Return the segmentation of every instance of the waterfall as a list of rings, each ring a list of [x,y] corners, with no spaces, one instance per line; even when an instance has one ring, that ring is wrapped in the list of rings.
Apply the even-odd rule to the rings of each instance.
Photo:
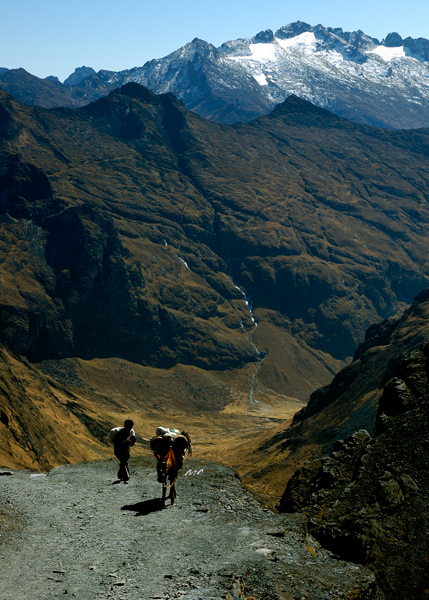
[[[231,279],[233,285],[241,294],[250,314],[253,326],[250,330],[247,330],[242,319],[240,325],[247,335],[247,339],[254,349],[258,361],[254,372],[252,378],[249,393],[249,401],[250,405],[263,404],[255,399],[254,396],[257,388],[256,381],[257,376],[261,368],[266,355],[265,353],[261,351],[253,340],[252,335],[258,325],[253,313],[253,304],[251,298],[245,294],[243,290],[234,283]]]

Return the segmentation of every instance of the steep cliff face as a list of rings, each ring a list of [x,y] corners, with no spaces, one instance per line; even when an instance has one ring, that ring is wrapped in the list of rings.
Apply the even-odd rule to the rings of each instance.
[[[253,468],[249,462],[246,473],[246,482],[259,487],[263,486],[274,494],[282,495],[286,484],[296,471],[311,460],[333,452],[335,440],[344,439],[362,429],[374,435],[379,401],[383,388],[394,375],[398,365],[404,357],[419,349],[421,345],[429,340],[429,289],[424,289],[400,318],[392,318],[369,328],[364,342],[357,348],[353,361],[336,375],[329,385],[318,389],[311,394],[306,405],[295,414],[289,428],[280,426],[274,435],[268,436],[255,452],[260,467]],[[263,462],[270,465],[269,470],[263,466]]]
[[[429,398],[428,394],[429,374],[429,343],[425,343],[422,347],[401,361],[394,372],[394,377],[387,382],[380,398],[373,436],[363,429],[344,440],[335,441],[333,453],[306,464],[296,472],[289,482],[279,506],[281,511],[303,511],[308,517],[308,529],[325,545],[342,558],[369,565],[376,573],[378,585],[388,599],[422,599],[427,596],[428,582],[427,558],[429,551],[429,542],[424,532],[428,530],[429,456]]]

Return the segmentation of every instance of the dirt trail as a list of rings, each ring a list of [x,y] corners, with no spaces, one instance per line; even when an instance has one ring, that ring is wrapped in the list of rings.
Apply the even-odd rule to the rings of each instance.
[[[179,479],[177,505],[160,510],[158,499],[161,485],[156,482],[154,458],[135,458],[131,460],[132,477],[128,485],[114,483],[117,466],[115,461],[102,461],[57,467],[47,474],[12,470],[12,476],[0,476],[0,599],[5,600],[43,600],[74,597],[80,600],[99,598],[133,600],[177,599],[188,600],[208,600],[248,598],[263,600],[288,599],[327,600],[357,598],[356,590],[370,590],[373,577],[361,567],[336,560],[302,532],[299,521],[288,515],[278,515],[269,511],[244,489],[234,473],[222,465],[194,460],[188,460]]]

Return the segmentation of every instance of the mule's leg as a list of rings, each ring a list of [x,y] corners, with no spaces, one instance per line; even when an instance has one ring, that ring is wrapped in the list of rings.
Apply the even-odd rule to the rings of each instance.
[[[168,480],[167,475],[168,465],[166,461],[162,461],[160,460],[157,465],[158,477],[158,482],[162,483],[162,496],[161,501],[163,507],[165,504],[166,496],[167,492]]]
[[[170,497],[171,505],[173,505],[175,501],[177,495],[176,492],[176,478],[170,486]]]
[[[167,471],[167,466],[166,462],[161,459],[159,459],[157,465],[157,480],[159,483],[163,483],[165,478],[165,475]]]

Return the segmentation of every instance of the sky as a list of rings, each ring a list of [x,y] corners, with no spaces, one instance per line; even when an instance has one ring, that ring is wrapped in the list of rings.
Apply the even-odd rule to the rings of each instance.
[[[224,42],[241,38],[249,38],[266,29],[276,30],[285,25],[299,20],[314,25],[321,24],[327,27],[340,27],[345,31],[360,30],[382,41],[390,32],[398,32],[402,37],[429,38],[429,0],[361,0],[354,2],[341,0],[181,0],[0,0],[0,67],[11,69],[20,67],[41,78],[53,75],[63,81],[78,67],[84,66],[115,71],[141,66],[150,59],[163,57],[198,37],[218,47]]]

